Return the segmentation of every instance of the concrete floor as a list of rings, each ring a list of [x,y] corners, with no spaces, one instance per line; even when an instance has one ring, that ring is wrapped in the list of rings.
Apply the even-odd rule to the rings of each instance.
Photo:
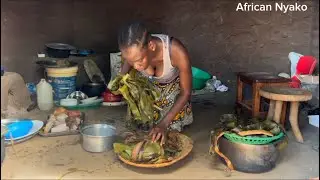
[[[193,107],[194,115],[194,123],[184,131],[188,135],[194,140],[194,148],[192,154],[184,160],[168,168],[158,169],[142,169],[130,167],[122,163],[115,157],[113,152],[95,153],[88,153],[82,149],[78,135],[59,137],[53,137],[49,138],[37,136],[26,142],[6,148],[6,157],[1,169],[1,179],[58,179],[64,175],[63,179],[169,179],[306,179],[319,176],[319,152],[312,147],[319,145],[319,129],[307,125],[302,131],[305,139],[304,144],[300,144],[295,141],[290,131],[289,134],[289,145],[281,154],[278,164],[272,171],[261,174],[250,174],[233,171],[230,176],[224,170],[225,166],[218,160],[208,154],[210,131],[219,119],[220,115],[233,112],[233,99],[228,96],[229,93],[215,93],[211,96],[201,96],[194,99]],[[105,121],[110,123],[114,123],[120,133],[125,130],[123,124],[126,107],[102,107],[101,109],[86,111],[86,118],[91,122]],[[47,113],[35,111],[25,116],[37,119],[46,119]]]

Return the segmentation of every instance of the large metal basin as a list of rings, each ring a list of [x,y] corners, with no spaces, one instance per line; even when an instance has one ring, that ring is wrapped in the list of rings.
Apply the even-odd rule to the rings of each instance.
[[[269,171],[273,169],[276,165],[279,155],[280,150],[278,149],[282,146],[278,146],[282,143],[285,143],[286,139],[282,139],[270,144],[264,145],[253,145],[237,143],[232,142],[223,137],[219,138],[219,148],[222,153],[231,161],[234,166],[235,170],[248,173],[261,173]]]
[[[113,144],[115,140],[116,136],[116,128],[110,125],[106,124],[91,124],[93,125],[88,125],[83,127],[80,131],[82,139],[82,145],[83,149],[89,152],[102,152],[113,149]]]

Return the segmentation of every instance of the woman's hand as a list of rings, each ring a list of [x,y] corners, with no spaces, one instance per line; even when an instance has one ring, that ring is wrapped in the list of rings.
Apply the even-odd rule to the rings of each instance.
[[[152,142],[156,142],[156,141],[160,140],[160,145],[162,146],[165,142],[165,134],[170,123],[168,121],[164,120],[160,122],[157,126],[152,129],[149,135],[152,136]]]

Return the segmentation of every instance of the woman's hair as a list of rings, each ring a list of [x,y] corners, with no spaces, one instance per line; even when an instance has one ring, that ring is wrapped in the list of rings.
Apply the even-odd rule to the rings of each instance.
[[[151,37],[146,27],[142,23],[138,22],[135,22],[128,25],[121,29],[120,30],[118,37],[118,44],[120,48],[125,48],[134,45],[141,45],[142,47],[146,47]]]

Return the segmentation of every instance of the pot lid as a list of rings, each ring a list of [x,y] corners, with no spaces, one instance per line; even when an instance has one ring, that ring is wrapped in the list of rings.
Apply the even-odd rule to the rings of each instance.
[[[72,50],[76,49],[75,47],[68,44],[60,43],[49,43],[45,45],[46,47],[59,50]]]

